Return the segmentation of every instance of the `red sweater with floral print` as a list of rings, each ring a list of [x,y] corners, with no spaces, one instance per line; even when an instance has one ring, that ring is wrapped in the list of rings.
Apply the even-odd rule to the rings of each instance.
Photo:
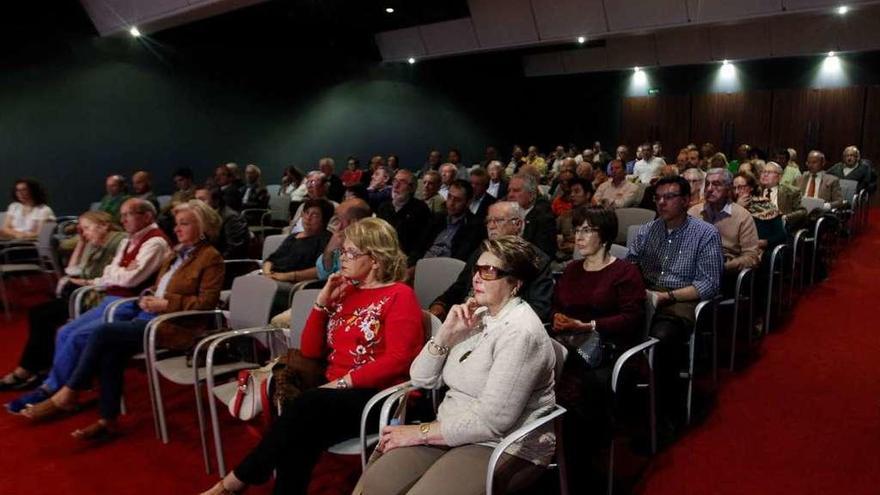
[[[351,286],[340,301],[330,306],[330,314],[313,308],[308,318],[302,337],[301,352],[306,358],[328,358],[326,374],[327,381],[334,381],[350,373],[353,388],[385,388],[409,379],[409,367],[424,345],[425,337],[422,322],[422,313],[413,289],[402,283],[395,283],[389,286],[372,289],[362,289]]]

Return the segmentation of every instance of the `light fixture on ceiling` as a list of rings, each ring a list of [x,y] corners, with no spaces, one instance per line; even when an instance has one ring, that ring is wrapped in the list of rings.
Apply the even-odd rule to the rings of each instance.
[[[584,36],[579,36],[577,39],[578,44],[584,44],[586,41],[586,37]]]
[[[141,32],[139,30],[136,26],[132,26],[129,30],[130,35],[136,38],[141,36]]]
[[[393,14],[395,11],[395,9],[391,7],[387,7],[385,10],[385,12],[389,14]]]
[[[849,7],[845,5],[844,5],[837,7],[837,13],[840,15],[844,15],[848,13],[849,9]]]
[[[639,67],[635,67],[633,77],[633,83],[635,87],[642,88],[646,88],[648,80],[646,73]]]
[[[732,78],[735,74],[735,69],[734,65],[729,62],[727,59],[723,60],[721,70],[720,68],[720,73],[722,77],[727,79]]]
[[[411,57],[407,59],[407,62],[411,65],[416,63],[416,59],[412,57]]]
[[[637,66],[635,67],[633,68],[635,69],[633,69],[635,73],[637,73],[641,72],[641,68]]]
[[[829,51],[827,55],[828,58],[832,58],[836,56],[836,53],[833,51]]]

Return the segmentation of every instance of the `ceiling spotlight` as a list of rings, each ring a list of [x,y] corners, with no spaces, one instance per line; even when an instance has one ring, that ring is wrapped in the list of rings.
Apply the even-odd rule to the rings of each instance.
[[[412,65],[413,64],[415,64],[416,60],[415,58],[411,57],[407,59],[407,62]]]
[[[577,38],[577,42],[580,44],[584,44],[586,41],[586,37],[582,36],[580,36]]]
[[[141,36],[141,33],[137,27],[134,26],[130,28],[129,33],[132,35],[130,36],[136,37],[136,38]]]
[[[843,15],[847,14],[849,10],[848,6],[847,6],[844,5],[837,8],[837,12],[839,15]]]
[[[635,69],[633,69],[635,73],[637,73],[641,72],[641,68],[637,66],[635,67],[633,68]]]
[[[723,66],[727,66],[731,64],[730,63],[727,59],[723,60],[722,64]]]
[[[829,51],[827,55],[828,58],[832,58],[836,56],[836,53],[833,51]]]
[[[395,12],[395,9],[391,7],[387,7],[385,10],[386,13],[391,14]]]

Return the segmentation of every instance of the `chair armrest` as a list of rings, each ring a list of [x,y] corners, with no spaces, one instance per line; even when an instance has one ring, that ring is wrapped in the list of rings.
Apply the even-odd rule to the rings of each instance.
[[[9,252],[16,252],[29,251],[34,253],[34,257],[33,260],[37,260],[39,257],[39,252],[36,244],[22,244],[3,248],[0,252],[4,259],[3,264],[9,264]]]
[[[115,318],[115,314],[119,307],[124,304],[130,302],[136,301],[140,298],[136,297],[128,297],[119,299],[112,302],[107,306],[105,308],[103,315],[104,322],[109,323],[113,323]]]
[[[363,408],[360,423],[361,460],[362,466],[362,471],[366,471],[367,455],[367,435],[366,430],[368,418],[373,408],[378,404],[390,396],[396,394],[405,389],[411,388],[411,382],[408,381],[385,389],[379,392],[369,399]],[[381,433],[381,428],[386,425],[380,420],[379,426]]]
[[[490,456],[487,468],[486,481],[486,489],[485,493],[488,495],[492,494],[495,467],[502,454],[514,443],[551,421],[555,420],[567,412],[563,406],[556,405],[554,410],[542,417],[528,423],[507,435],[502,440],[495,448]]]
[[[627,362],[633,357],[642,352],[649,350],[659,343],[659,340],[653,337],[649,337],[647,340],[625,351],[616,361],[613,368],[611,385],[612,393],[616,393],[620,371]],[[649,364],[653,366],[652,354],[649,358]]]
[[[179,318],[201,315],[214,315],[216,319],[218,328],[222,325],[222,321],[224,314],[220,309],[213,310],[192,310],[169,313],[157,316],[148,322],[144,334],[144,350],[147,360],[148,366],[152,366],[155,361],[156,353],[155,345],[156,335],[156,328],[164,322]]]
[[[197,359],[198,353],[203,346],[207,344],[208,348],[205,363],[205,376],[208,393],[210,394],[214,387],[213,359],[215,350],[220,343],[231,338],[243,336],[251,336],[264,333],[268,333],[283,332],[283,329],[272,327],[254,327],[251,328],[231,330],[207,336],[200,341],[196,346],[194,354]],[[199,370],[196,360],[193,365],[193,372],[194,384],[198,384],[199,380],[198,374]]]

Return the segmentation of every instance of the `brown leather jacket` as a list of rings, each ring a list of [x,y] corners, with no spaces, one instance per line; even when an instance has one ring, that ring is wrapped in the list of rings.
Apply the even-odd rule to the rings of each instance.
[[[192,310],[210,310],[216,308],[224,279],[225,267],[222,257],[218,251],[207,243],[201,243],[195,247],[195,250],[174,273],[165,290],[163,298],[169,302],[165,313]],[[157,339],[160,347],[182,350],[189,348],[203,331],[203,325],[166,323],[159,328]],[[176,258],[176,254],[164,262],[158,273],[157,285]]]

